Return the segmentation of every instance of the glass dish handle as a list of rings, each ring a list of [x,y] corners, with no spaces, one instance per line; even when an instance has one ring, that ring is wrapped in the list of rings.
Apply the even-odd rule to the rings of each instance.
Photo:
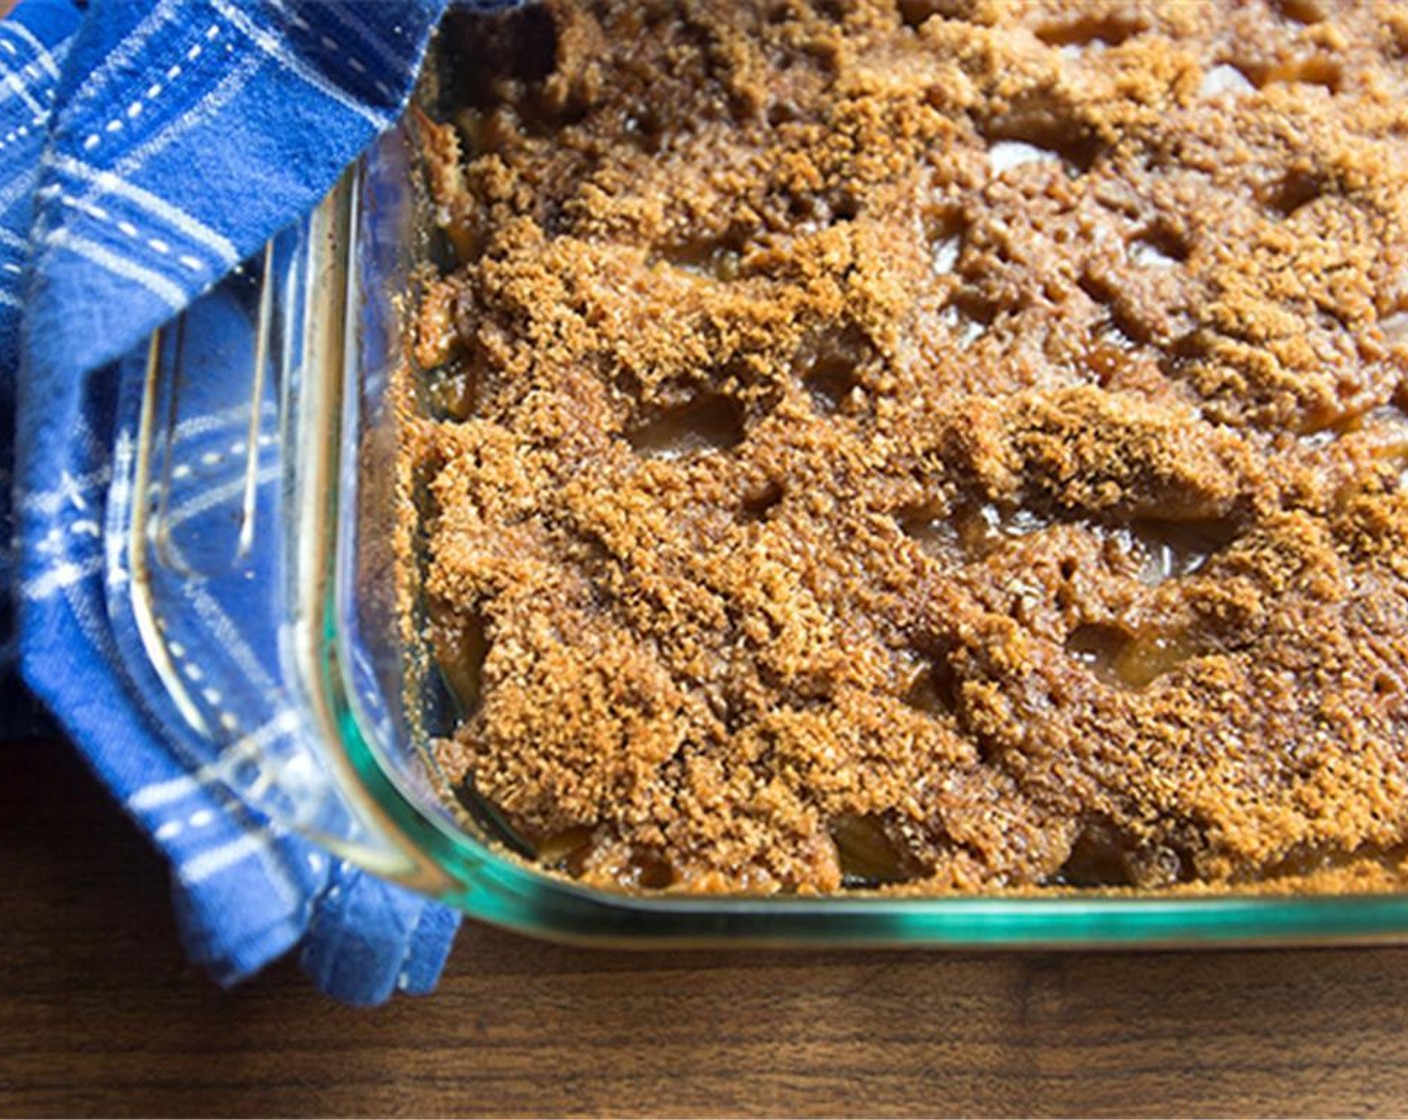
[[[332,257],[328,226],[347,217],[336,193],[306,223],[286,232],[151,339],[135,408],[135,439],[119,440],[112,495],[114,524],[125,528],[125,550],[109,549],[109,609],[136,639],[121,644],[126,670],[149,711],[201,780],[223,787],[282,829],[295,831],[381,875],[434,891],[434,877],[367,796],[336,742],[320,730],[319,697],[309,695],[297,661],[315,646],[296,586],[306,555],[308,487],[319,482],[306,476],[307,415],[327,408],[309,399],[329,379],[305,376],[308,362],[329,360],[309,344],[327,343],[325,323],[341,321],[324,303],[335,298],[344,270]]]

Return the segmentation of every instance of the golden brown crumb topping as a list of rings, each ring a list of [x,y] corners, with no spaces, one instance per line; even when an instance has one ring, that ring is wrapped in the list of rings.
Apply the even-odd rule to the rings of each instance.
[[[439,411],[409,442],[426,477],[432,639],[465,716],[440,760],[538,845],[541,860],[595,883],[684,890],[831,891],[847,880],[938,892],[1046,885],[1230,884],[1360,865],[1399,874],[1408,822],[1408,5],[1299,0],[1237,4],[1049,0],[557,0],[446,30],[458,119],[423,125],[435,209],[458,262],[427,287],[416,350]]]

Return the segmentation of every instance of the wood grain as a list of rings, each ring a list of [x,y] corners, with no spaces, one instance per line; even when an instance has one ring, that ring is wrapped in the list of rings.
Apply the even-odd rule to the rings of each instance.
[[[60,742],[0,743],[0,1114],[206,1115],[307,1114],[1029,1114],[1401,1114],[1408,1106],[1408,950],[1116,954],[950,955],[923,952],[630,954],[545,946],[479,926],[466,927],[439,993],[366,1013],[329,1004],[287,963],[233,993],[222,993],[183,964],[170,919],[163,869]]]

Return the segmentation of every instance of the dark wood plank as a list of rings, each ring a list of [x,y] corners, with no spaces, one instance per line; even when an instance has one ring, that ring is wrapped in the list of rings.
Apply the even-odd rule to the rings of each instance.
[[[668,1114],[1394,1114],[1408,1104],[1408,949],[1180,954],[624,953],[560,948],[475,926],[466,929],[440,992],[367,1013],[322,1000],[286,962],[234,993],[223,993],[184,966],[171,924],[163,869],[62,744],[36,742],[0,748],[0,1114]]]

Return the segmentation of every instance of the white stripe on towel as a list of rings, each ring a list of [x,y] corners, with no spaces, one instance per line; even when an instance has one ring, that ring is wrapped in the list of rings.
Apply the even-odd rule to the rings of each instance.
[[[210,0],[212,7],[244,34],[262,51],[311,87],[367,120],[376,128],[383,129],[391,122],[386,114],[375,111],[333,84],[291,52],[279,38],[266,29],[260,27],[228,0]]]
[[[157,273],[123,257],[96,243],[75,235],[65,228],[60,228],[51,234],[47,241],[54,247],[66,249],[104,268],[113,274],[137,283],[170,305],[173,310],[179,310],[185,306],[187,297],[180,287]]]
[[[216,252],[225,266],[231,268],[238,263],[238,254],[233,244],[224,236],[165,200],[123,179],[109,171],[96,169],[70,156],[60,156],[54,160],[54,168],[60,172],[97,186],[101,193],[122,198],[136,204],[191,239]]]
[[[221,846],[201,853],[177,868],[177,879],[189,886],[194,886],[269,847],[276,840],[270,826],[264,826]]]
[[[128,807],[135,812],[146,812],[174,803],[201,791],[215,783],[225,784],[224,775],[232,765],[256,754],[277,738],[292,731],[297,723],[297,714],[291,710],[285,710],[272,720],[222,750],[218,759],[203,765],[191,773],[147,786],[133,793],[127,800]]]
[[[39,39],[22,24],[16,20],[6,24],[3,29],[6,32],[14,32],[29,43],[38,61],[50,74],[55,79],[59,79],[60,73],[52,53]],[[54,52],[62,52],[71,39],[71,35],[60,41],[54,48]]]

